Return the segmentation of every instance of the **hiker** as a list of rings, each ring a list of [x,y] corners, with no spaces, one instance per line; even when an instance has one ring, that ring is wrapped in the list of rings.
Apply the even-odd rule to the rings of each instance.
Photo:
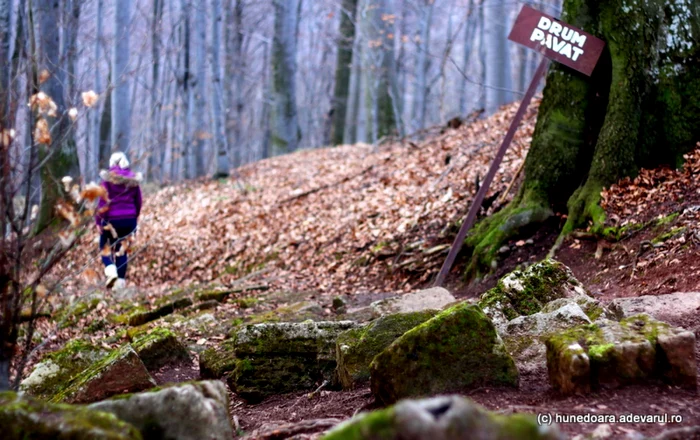
[[[100,239],[99,243],[105,271],[107,288],[121,289],[125,287],[127,266],[128,262],[126,240],[136,232],[137,222],[142,207],[142,196],[139,184],[141,180],[141,174],[132,172],[129,168],[130,164],[126,155],[121,152],[116,152],[111,155],[109,163],[109,170],[101,170],[100,175],[103,187],[107,190],[108,200],[100,199],[95,217],[96,223],[100,233]]]

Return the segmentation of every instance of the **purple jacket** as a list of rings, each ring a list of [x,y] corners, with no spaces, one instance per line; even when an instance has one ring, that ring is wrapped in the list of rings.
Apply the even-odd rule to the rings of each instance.
[[[102,170],[99,176],[103,179],[102,186],[106,188],[108,195],[109,203],[100,197],[95,218],[98,225],[100,225],[102,220],[108,221],[114,219],[138,218],[142,205],[142,196],[139,184],[141,180],[141,173],[134,173],[129,169],[122,169],[115,165],[108,170]],[[107,211],[100,213],[103,207],[107,207]]]

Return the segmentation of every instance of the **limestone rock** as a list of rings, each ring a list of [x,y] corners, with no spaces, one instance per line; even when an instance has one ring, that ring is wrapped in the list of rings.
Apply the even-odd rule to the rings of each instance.
[[[114,395],[129,392],[141,391],[156,386],[155,382],[131,345],[126,344],[92,365],[74,377],[66,384],[66,388],[51,398],[51,402],[88,403],[104,399]]]
[[[48,400],[61,391],[71,379],[92,364],[103,358],[109,353],[105,350],[80,340],[74,340],[68,342],[62,349],[46,354],[41,362],[36,365],[31,373],[20,385],[20,390],[32,396],[38,397],[44,400]]]
[[[456,302],[456,298],[447,290],[441,287],[433,287],[433,288],[412,292],[399,296],[375,302],[372,307],[377,315],[382,315],[398,313],[405,313],[429,310],[441,310],[448,305]]]
[[[500,333],[508,351],[514,359],[521,374],[534,374],[546,367],[546,349],[543,339],[562,330],[585,324],[591,324],[590,320],[575,300],[571,299],[561,299],[546,305],[542,312],[518,317],[504,324],[500,329]],[[551,311],[553,303],[562,306]]]
[[[325,322],[307,321],[300,323],[275,323],[248,325],[236,332],[233,338],[235,368],[228,378],[229,387],[242,397],[250,401],[256,401],[272,394],[277,394],[312,388],[324,380],[331,380],[336,366],[335,355],[335,341],[339,333],[358,326],[352,321]]]
[[[518,386],[518,373],[514,361],[506,351],[504,345],[493,324],[478,306],[465,303],[461,303],[446,310],[401,336],[375,358],[370,367],[372,392],[379,401],[389,404],[403,398],[425,396],[449,392],[460,392],[482,386]]]
[[[594,299],[589,296],[579,281],[575,279],[569,268],[563,264],[554,260],[548,259],[532,265],[526,269],[513,271],[499,280],[497,286],[483,294],[478,304],[491,319],[498,328],[509,321],[523,315],[531,315],[541,311],[546,304],[561,298],[574,298],[592,321],[598,318],[606,312]]]
[[[182,343],[178,340],[174,333],[166,328],[157,327],[147,332],[140,334],[133,339],[132,346],[148,370],[153,371],[157,370],[165,365],[189,361],[190,357],[189,353]]]
[[[680,317],[686,314],[694,314],[700,312],[700,292],[677,292],[677,293],[658,295],[648,295],[636,297],[614,299],[610,304],[610,309],[613,310],[619,319],[643,313],[660,320]]]
[[[136,428],[111,414],[89,409],[81,406],[75,406],[63,404],[51,404],[25,395],[21,397],[12,392],[1,392],[0,397],[0,430],[3,440],[47,439],[98,440],[141,440],[142,436]]]
[[[144,438],[155,438],[185,440],[217,440],[230,439],[234,436],[228,413],[227,394],[224,384],[218,381],[206,381],[175,385],[155,391],[122,396],[89,405],[90,409],[111,413],[134,426],[140,431]]]
[[[547,352],[547,365],[550,381],[555,390],[565,394],[582,393],[601,387],[616,387],[632,383],[661,379],[674,385],[696,390],[697,367],[695,360],[695,334],[680,328],[675,328],[665,323],[653,319],[646,315],[638,315],[624,319],[619,322],[602,319],[591,325],[579,326],[550,337],[546,340]]]
[[[548,440],[564,439],[557,426],[539,426],[533,416],[519,414],[509,415],[496,415],[484,409],[470,400],[460,396],[443,396],[424,400],[405,400],[389,408],[369,413],[364,413],[339,425],[324,436],[322,440],[370,440],[381,439],[388,440],[411,439],[456,440],[468,439],[509,440],[515,439]]]
[[[383,316],[363,327],[346,331],[339,335],[336,342],[336,358],[337,364],[336,377],[344,389],[351,389],[360,383],[369,381],[370,375],[369,366],[375,356],[385,349],[395,340],[409,330],[433,317],[438,312],[433,310],[419,312],[401,313]]]

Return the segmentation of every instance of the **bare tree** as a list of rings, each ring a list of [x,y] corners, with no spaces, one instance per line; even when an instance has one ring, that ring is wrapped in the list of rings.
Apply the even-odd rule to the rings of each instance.
[[[272,61],[273,73],[272,90],[273,106],[271,116],[272,140],[272,153],[276,155],[296,151],[300,135],[299,130],[296,97],[296,79],[297,63],[296,58],[299,0],[273,0],[275,11],[275,27],[272,52]]]
[[[486,90],[486,105],[485,109],[488,114],[495,112],[501,105],[511,102],[513,98],[511,93],[512,85],[510,58],[507,39],[509,11],[506,0],[484,0],[482,6],[484,13],[483,23],[486,48],[485,70]]]
[[[211,135],[210,131],[205,118],[207,101],[206,98],[206,54],[207,50],[206,39],[206,3],[200,2],[196,2],[195,6],[195,29],[196,61],[196,76],[194,77],[195,93],[195,111],[194,115],[195,127],[195,134],[194,144],[195,148],[191,150],[194,157],[195,177],[206,175],[204,157],[207,144],[207,140]]]
[[[341,17],[340,22],[339,36],[337,48],[337,61],[336,65],[334,93],[332,105],[332,117],[333,121],[331,139],[332,144],[342,144],[344,135],[348,102],[348,96],[350,85],[351,70],[353,61],[353,54],[357,4],[358,0],[343,0],[340,10]]]
[[[227,140],[223,128],[222,102],[223,96],[223,89],[221,81],[220,48],[220,32],[222,21],[222,17],[221,0],[213,0],[212,5],[212,15],[213,19],[212,34],[212,76],[213,94],[211,95],[213,99],[213,132],[214,142],[216,146],[217,157],[215,177],[220,178],[228,176],[230,167]]]
[[[121,0],[115,11],[115,31],[112,58],[112,81],[113,87],[111,105],[111,116],[112,122],[111,127],[112,149],[125,152],[129,151],[130,147],[131,125],[131,105],[129,93],[129,82],[128,67],[130,56],[129,48],[130,38],[131,0]]]
[[[434,0],[420,0],[419,11],[419,29],[418,52],[416,67],[416,81],[413,106],[412,124],[414,131],[424,128],[428,94],[429,92],[427,78],[429,66],[430,34],[432,23]]]

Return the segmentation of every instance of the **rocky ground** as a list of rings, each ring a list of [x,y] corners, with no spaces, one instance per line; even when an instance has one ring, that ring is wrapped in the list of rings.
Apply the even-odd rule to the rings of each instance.
[[[51,318],[40,320],[27,375],[52,352],[77,339],[96,347],[89,353],[122,349],[128,342],[143,364],[145,379],[161,385],[200,379],[202,362],[236,336],[243,324],[348,320],[364,324],[382,315],[426,309],[442,310],[458,301],[475,302],[513,269],[523,269],[547,256],[564,219],[557,217],[530,236],[509,242],[501,251],[496,274],[476,285],[463,285],[458,271],[453,272],[447,287],[455,296],[450,300],[434,294],[401,303],[401,295],[427,286],[442,260],[472,195],[477,175],[482,175],[514,109],[508,108],[490,119],[436,132],[423,142],[391,142],[375,148],[364,146],[303,152],[242,168],[242,180],[169,187],[148,196],[133,266],[131,287],[117,294],[99,289],[98,268],[89,241],[52,276],[64,282],[50,305]],[[683,170],[644,170],[637,179],[624,181],[603,192],[603,204],[609,219],[604,237],[580,231],[565,241],[555,257],[569,268],[588,296],[619,318],[642,313],[695,334],[694,365],[700,363],[700,294],[668,294],[700,291],[700,222],[700,150],[694,151]],[[675,414],[683,416],[682,424],[637,423],[613,424],[575,423],[559,425],[566,435],[593,435],[597,438],[643,438],[678,427],[700,426],[700,400],[696,391],[654,380],[566,395],[552,389],[543,348],[522,349],[519,331],[531,331],[533,310],[514,307],[514,315],[501,318],[487,311],[520,370],[519,388],[495,386],[488,379],[461,392],[489,409],[501,413],[586,414]],[[324,371],[299,390],[252,401],[229,389],[229,413],[236,435],[257,438],[312,437],[359,412],[385,406],[367,384],[358,382],[354,390],[338,391],[330,382],[322,387]],[[493,211],[509,200],[508,183],[517,180],[534,122],[534,112],[529,115],[495,183]],[[566,303],[563,330],[600,319],[582,304]],[[162,352],[147,347],[154,330],[171,332],[161,339],[177,342]],[[536,312],[546,313],[548,301],[542,301]],[[63,396],[80,396],[76,390],[62,390]],[[163,360],[164,353],[187,353]],[[317,363],[327,359],[313,351]],[[689,433],[666,438],[693,438]]]

